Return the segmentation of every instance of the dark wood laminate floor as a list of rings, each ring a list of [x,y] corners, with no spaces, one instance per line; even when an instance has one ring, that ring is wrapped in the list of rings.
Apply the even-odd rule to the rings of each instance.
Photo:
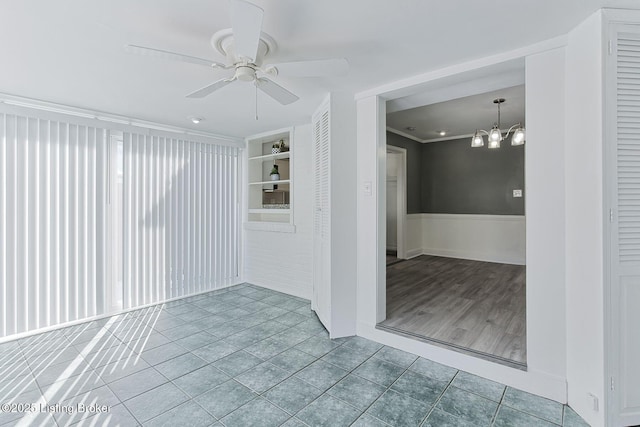
[[[380,326],[469,350],[526,366],[525,266],[503,264],[423,255],[419,257],[388,266],[387,271],[387,319]]]

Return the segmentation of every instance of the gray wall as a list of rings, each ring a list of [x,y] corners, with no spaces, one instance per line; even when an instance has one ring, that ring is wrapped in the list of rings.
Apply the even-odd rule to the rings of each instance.
[[[470,138],[422,144],[388,132],[388,144],[407,148],[407,209],[408,213],[490,214],[499,215],[524,215],[524,197],[515,199],[512,195],[513,189],[522,189],[524,194],[524,146],[511,146],[507,139],[500,149],[490,150],[486,147],[470,148]],[[411,157],[419,155],[419,162]],[[415,193],[418,188],[419,196]]]

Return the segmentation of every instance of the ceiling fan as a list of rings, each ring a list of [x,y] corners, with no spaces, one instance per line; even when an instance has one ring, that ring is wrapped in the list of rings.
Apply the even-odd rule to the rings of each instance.
[[[130,53],[156,57],[207,66],[216,69],[234,69],[234,75],[221,79],[203,87],[187,95],[188,98],[203,98],[235,81],[246,82],[253,82],[257,88],[281,104],[286,105],[296,101],[300,98],[268,77],[284,76],[297,77],[315,77],[345,75],[350,67],[344,58],[281,63],[263,65],[263,61],[277,49],[275,39],[262,31],[263,9],[245,0],[230,0],[232,28],[219,31],[214,34],[211,40],[213,47],[227,58],[226,64],[203,58],[196,57],[154,48],[130,44],[124,47]]]

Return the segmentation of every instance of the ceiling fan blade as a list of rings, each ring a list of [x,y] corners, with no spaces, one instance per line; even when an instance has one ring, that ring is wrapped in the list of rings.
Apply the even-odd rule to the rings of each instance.
[[[279,85],[267,78],[261,77],[256,82],[258,89],[259,89],[283,105],[287,105],[296,101],[300,98],[283,87]]]
[[[231,0],[231,17],[233,33],[235,45],[235,53],[238,58],[246,60],[253,63],[256,59],[262,27],[262,23],[264,11],[259,7],[245,0]]]
[[[203,98],[207,96],[217,90],[218,90],[234,81],[234,79],[221,79],[198,90],[187,95],[186,98]]]
[[[224,65],[211,60],[172,52],[158,49],[129,44],[125,46],[125,51],[129,53],[146,56],[185,62],[217,68],[229,68]]]
[[[292,62],[276,64],[270,64],[268,68],[275,67],[277,70],[278,75],[296,77],[312,77],[335,76],[346,75],[349,69],[349,64],[346,59],[342,58],[337,59],[332,59]]]

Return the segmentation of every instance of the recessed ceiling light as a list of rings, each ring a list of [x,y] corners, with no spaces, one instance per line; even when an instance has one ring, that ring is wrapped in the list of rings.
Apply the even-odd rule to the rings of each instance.
[[[446,131],[442,130],[444,131],[440,131],[439,134],[440,136],[444,136],[446,135]]]
[[[196,117],[191,117],[190,119],[194,124],[198,124],[204,120],[204,118]]]
[[[411,131],[415,131],[416,129],[416,127],[410,126],[409,126],[405,128],[406,130]]]

